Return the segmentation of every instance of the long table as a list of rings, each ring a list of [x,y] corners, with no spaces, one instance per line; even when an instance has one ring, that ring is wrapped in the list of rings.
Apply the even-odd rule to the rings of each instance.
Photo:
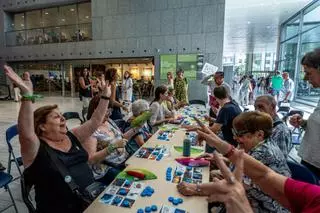
[[[154,147],[158,145],[164,145],[169,148],[170,152],[169,156],[164,157],[159,161],[139,158],[133,155],[126,161],[127,169],[132,169],[136,168],[147,169],[157,175],[157,179],[145,181],[142,182],[154,188],[155,192],[151,197],[139,197],[131,208],[126,208],[103,204],[98,200],[103,196],[104,192],[91,204],[85,212],[88,213],[100,213],[111,212],[116,213],[136,212],[140,208],[144,208],[151,205],[157,205],[159,209],[162,205],[173,206],[168,200],[168,196],[183,198],[184,202],[178,205],[177,208],[186,210],[187,212],[196,213],[208,212],[208,203],[205,197],[200,197],[196,196],[190,197],[186,197],[180,194],[179,193],[176,188],[176,184],[166,181],[166,169],[169,167],[175,168],[178,164],[174,159],[178,157],[182,157],[182,154],[174,150],[174,146],[182,146],[185,135],[185,131],[182,129],[178,129],[174,134],[172,138],[168,141],[162,141],[157,139],[158,133],[154,134],[142,147]],[[203,167],[202,180],[203,183],[209,182],[209,167]]]

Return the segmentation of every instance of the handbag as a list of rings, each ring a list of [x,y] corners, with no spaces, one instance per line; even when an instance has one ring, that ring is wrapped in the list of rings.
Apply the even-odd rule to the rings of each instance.
[[[86,187],[84,191],[82,192],[80,191],[80,187],[76,184],[65,165],[58,158],[55,152],[46,145],[45,144],[45,148],[49,156],[56,167],[63,178],[65,182],[69,187],[72,192],[73,193],[79,198],[84,201],[85,206],[87,207],[97,198],[99,194],[103,192],[106,187],[106,186],[99,182],[94,182]]]

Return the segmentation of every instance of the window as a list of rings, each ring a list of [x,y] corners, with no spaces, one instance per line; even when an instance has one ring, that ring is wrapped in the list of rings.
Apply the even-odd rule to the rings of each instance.
[[[32,11],[26,12],[26,24],[27,24],[26,28],[29,29],[39,28],[42,27],[41,14],[41,10],[36,10]]]
[[[44,9],[43,12],[42,21],[43,19],[43,26],[46,27],[57,26],[58,24],[58,19],[59,15],[58,12],[58,8],[50,8],[48,9]]]
[[[303,18],[303,27],[302,31],[304,31],[316,26],[319,25],[320,21],[320,15],[319,17],[320,11],[320,4],[318,1],[318,3],[312,6],[309,10],[310,11],[306,13]]]
[[[21,30],[25,29],[25,18],[24,13],[18,13],[20,14],[15,14],[14,16],[13,27],[14,25],[14,30]]]
[[[79,4],[78,6],[78,10],[79,22],[80,24],[85,23],[91,23],[91,3],[82,3],[84,4]]]
[[[178,55],[178,69],[180,69],[180,68],[184,71],[184,75],[187,79],[191,79],[195,80],[196,79],[197,61],[197,54],[190,54],[188,55]]]
[[[68,25],[77,24],[77,9],[76,5],[68,5],[70,6],[66,6],[60,7],[59,22],[60,25]]]

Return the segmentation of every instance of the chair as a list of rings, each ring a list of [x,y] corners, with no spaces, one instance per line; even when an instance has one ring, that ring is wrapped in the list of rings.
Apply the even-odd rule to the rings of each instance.
[[[11,174],[11,165],[13,162],[15,163],[17,168],[20,175],[21,176],[22,173],[20,169],[20,166],[24,165],[23,164],[21,156],[20,157],[16,157],[15,152],[14,154],[13,148],[11,142],[12,144],[12,138],[13,138],[18,135],[18,128],[16,123],[15,125],[14,125],[10,127],[6,130],[6,140],[8,147],[9,154],[8,161],[8,165],[7,170],[8,174]],[[16,177],[13,179],[15,180],[20,177]]]
[[[189,103],[190,105],[197,104],[201,105],[206,106],[206,105],[205,101],[201,100],[190,100]]]
[[[78,112],[66,112],[64,113],[63,114],[64,118],[67,120],[73,119],[77,119],[79,120],[81,124],[85,122],[80,118],[80,116]]]
[[[118,120],[113,120],[113,121],[121,131],[123,133],[124,133],[128,126],[129,125],[125,120],[121,119],[116,119]]]
[[[10,184],[13,180],[13,177],[9,174],[4,172],[0,172],[0,188],[4,188],[9,193],[11,201],[12,201],[12,204],[11,204],[0,211],[1,212],[3,212],[9,208],[13,206],[15,210],[16,213],[18,213],[18,211],[14,200],[10,189],[9,186],[9,182]]]
[[[305,166],[292,160],[287,160],[287,163],[290,169],[292,174],[292,178],[299,181],[306,182],[312,184],[319,185],[319,182],[318,177]]]
[[[36,210],[33,204],[30,199],[30,192],[33,186],[33,185],[29,179],[28,181],[27,175],[26,177],[24,173],[21,177],[21,187],[22,197],[24,202],[28,209],[29,213],[35,213],[36,211]]]

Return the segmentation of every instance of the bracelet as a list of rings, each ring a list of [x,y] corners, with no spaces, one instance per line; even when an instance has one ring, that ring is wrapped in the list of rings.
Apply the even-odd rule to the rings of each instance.
[[[235,147],[232,145],[230,145],[230,149],[229,150],[224,156],[224,157],[229,158],[233,155],[235,151]]]
[[[109,154],[113,152],[113,151],[117,149],[117,147],[116,147],[112,144],[111,144],[107,147],[107,151]]]
[[[110,100],[110,97],[104,96],[100,96],[100,98],[106,100]]]
[[[44,97],[43,96],[34,94],[35,95],[22,95],[21,101],[32,101],[30,102],[34,103],[36,99],[40,99]]]

